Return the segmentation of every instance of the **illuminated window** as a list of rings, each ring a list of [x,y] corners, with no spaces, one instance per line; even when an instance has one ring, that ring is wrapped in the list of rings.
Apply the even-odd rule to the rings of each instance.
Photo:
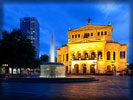
[[[110,52],[108,50],[107,55],[107,60],[110,60]]]
[[[77,38],[77,34],[76,33],[75,38]]]
[[[89,34],[88,32],[88,36],[89,38]]]
[[[107,35],[107,31],[105,31],[105,35]]]
[[[74,35],[72,35],[72,38],[74,38]]]
[[[96,56],[95,52],[92,52],[91,55],[91,60],[95,60]]]
[[[122,58],[120,59],[125,58],[125,51],[121,51],[120,54],[120,58]]]
[[[113,60],[115,60],[115,52],[113,52]]]
[[[97,34],[99,37],[100,33],[100,32],[98,32]]]
[[[98,52],[98,58],[101,59],[102,59],[102,52]]]
[[[80,34],[78,34],[78,39],[80,36]]]
[[[91,33],[91,36],[93,36],[93,33]]]
[[[68,54],[66,54],[66,61],[68,61]]]
[[[88,38],[88,34],[86,32],[84,35],[84,38]]]
[[[103,35],[103,32],[101,32],[101,35]]]

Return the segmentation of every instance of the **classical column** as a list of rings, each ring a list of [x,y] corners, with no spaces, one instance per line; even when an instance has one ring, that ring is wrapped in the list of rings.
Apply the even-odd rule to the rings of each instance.
[[[98,55],[97,51],[95,51],[96,57],[96,65],[95,63],[96,69],[96,73],[100,73],[98,71]]]

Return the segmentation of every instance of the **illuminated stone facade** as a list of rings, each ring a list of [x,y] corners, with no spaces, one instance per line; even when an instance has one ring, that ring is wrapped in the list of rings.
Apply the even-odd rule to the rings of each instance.
[[[119,41],[113,41],[112,36],[112,32],[113,28],[110,23],[106,26],[100,25],[91,25],[88,21],[88,25],[86,25],[84,26],[73,30],[70,28],[68,32],[68,44],[63,45],[61,48],[57,48],[57,62],[60,62],[64,64],[66,73],[79,74],[85,74],[104,73],[111,73],[120,71],[124,71],[127,67],[127,44],[121,44],[117,42]]]

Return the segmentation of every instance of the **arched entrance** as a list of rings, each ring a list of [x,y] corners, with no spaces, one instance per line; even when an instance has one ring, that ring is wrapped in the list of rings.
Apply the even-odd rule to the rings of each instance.
[[[79,73],[79,66],[80,65],[76,64],[74,66],[74,73],[77,74]]]
[[[109,64],[107,67],[107,72],[111,72],[111,66]]]
[[[91,65],[90,66],[90,74],[95,74],[95,67],[94,69],[95,65],[93,64]]]
[[[82,64],[82,73],[85,74],[86,74],[86,64]]]

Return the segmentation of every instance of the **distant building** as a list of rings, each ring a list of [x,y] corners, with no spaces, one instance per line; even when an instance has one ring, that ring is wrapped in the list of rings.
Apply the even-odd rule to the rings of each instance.
[[[123,71],[127,69],[127,49],[128,45],[126,43],[124,44],[118,43],[118,41],[113,41],[112,36],[112,32],[113,28],[110,23],[107,25],[92,25],[90,24],[90,20],[88,20],[88,25],[86,25],[76,29],[73,29],[69,28],[68,35],[68,44],[64,44],[62,47],[57,49],[57,62],[60,62],[64,64],[66,68],[66,73],[81,74],[86,74],[105,73],[110,73],[116,72]]]
[[[30,39],[32,44],[35,46],[36,53],[36,57],[38,60],[39,56],[39,24],[36,18],[34,17],[25,17],[22,19],[20,19],[20,29],[22,33],[22,34],[26,35],[28,39]]]

